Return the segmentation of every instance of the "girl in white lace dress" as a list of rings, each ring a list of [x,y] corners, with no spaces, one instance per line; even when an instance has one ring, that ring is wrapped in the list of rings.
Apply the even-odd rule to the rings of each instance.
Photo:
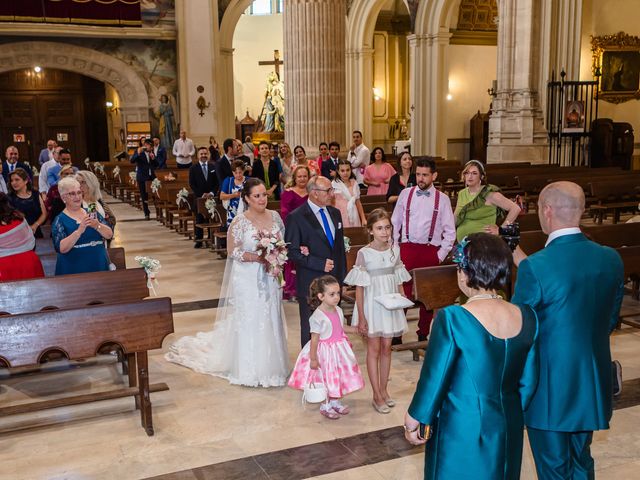
[[[373,242],[359,250],[354,268],[349,273],[343,283],[356,286],[356,304],[353,311],[352,325],[358,325],[359,330],[367,336],[367,369],[373,392],[373,407],[380,413],[390,413],[390,407],[395,406],[395,402],[390,396],[387,389],[391,360],[391,340],[407,331],[407,322],[403,310],[388,310],[375,301],[375,297],[386,294],[402,292],[402,284],[411,278],[400,258],[399,248],[389,243],[392,236],[392,228],[390,214],[383,209],[377,209],[368,214],[367,227],[373,237]]]
[[[285,385],[290,370],[289,366],[281,289],[279,279],[267,273],[263,263],[255,252],[257,244],[256,235],[259,230],[266,230],[284,238],[284,226],[277,212],[266,210],[267,196],[265,185],[260,179],[247,179],[241,195],[247,209],[235,217],[229,229],[227,239],[228,257],[216,320],[212,331],[199,333],[195,336],[181,338],[171,346],[165,358],[199,372],[225,378],[232,384],[268,387]]]

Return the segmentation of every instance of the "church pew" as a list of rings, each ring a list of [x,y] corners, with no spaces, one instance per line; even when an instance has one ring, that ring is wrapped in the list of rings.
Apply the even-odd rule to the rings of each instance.
[[[368,231],[366,227],[346,227],[343,231],[343,235],[349,238],[351,245],[367,245],[370,241],[370,236]]]
[[[78,404],[131,396],[137,397],[136,408],[140,409],[142,427],[149,436],[154,435],[150,392],[168,390],[167,384],[149,385],[147,351],[160,348],[165,337],[174,332],[171,302],[171,298],[158,298],[142,301],[90,306],[86,307],[29,313],[0,317],[0,336],[3,340],[0,350],[0,365],[6,368],[38,366],[42,358],[52,351],[61,352],[70,360],[83,360],[95,356],[105,344],[115,343],[129,356],[135,356],[137,368],[135,373],[137,385],[93,393],[77,394],[55,399],[48,399],[0,407],[0,416],[25,413]]]
[[[411,271],[413,279],[413,297],[424,304],[427,309],[436,310],[454,304],[461,293],[458,287],[457,278],[457,266],[452,264],[433,267],[418,268]],[[418,361],[420,357],[424,355],[424,351],[428,341],[416,341],[392,346],[392,351],[412,351],[414,361]]]
[[[624,211],[635,211],[638,206],[638,191],[636,189],[640,183],[640,176],[632,176],[614,181],[600,180],[592,181],[589,185],[591,196],[596,199],[597,204],[590,206],[591,210],[595,215],[597,223],[601,223],[609,211],[613,212],[613,224],[619,223],[621,213]]]
[[[120,247],[115,248],[108,248],[107,250],[110,261],[115,265],[117,270],[126,270],[126,261],[124,248]],[[54,277],[57,258],[57,254],[53,253],[49,253],[40,255],[39,256],[46,277]]]
[[[220,200],[216,199],[216,207],[214,218],[206,208],[206,199],[201,197],[196,199],[196,211],[203,216],[205,220],[204,223],[196,224],[195,227],[204,229],[202,242],[209,246],[220,255],[220,249],[218,246],[219,240],[226,239],[226,231],[221,227],[226,227],[226,210],[224,209]],[[224,255],[226,258],[226,249]]]

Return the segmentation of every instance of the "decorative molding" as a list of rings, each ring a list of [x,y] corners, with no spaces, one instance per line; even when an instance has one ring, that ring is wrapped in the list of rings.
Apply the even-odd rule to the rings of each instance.
[[[457,30],[468,31],[492,31],[497,32],[497,25],[498,11],[497,0],[462,0],[459,7],[458,16]]]
[[[640,37],[629,35],[621,31],[616,34],[600,36],[591,36],[592,66],[592,73],[598,81],[598,98],[611,103],[618,104],[634,99],[640,99]],[[621,84],[624,66],[632,72],[628,82],[634,82],[631,88],[625,89],[626,84]],[[607,54],[616,58],[604,59]],[[618,69],[615,73],[611,70],[617,67]],[[620,89],[615,84],[616,82],[620,83]]]
[[[176,30],[156,28],[118,27],[50,24],[33,23],[0,22],[0,36],[21,36],[36,37],[45,35],[48,37],[96,38],[139,39],[162,40],[176,40]]]
[[[451,29],[451,35],[450,44],[457,45],[472,45],[493,46],[497,46],[497,31],[475,31],[459,30]]]

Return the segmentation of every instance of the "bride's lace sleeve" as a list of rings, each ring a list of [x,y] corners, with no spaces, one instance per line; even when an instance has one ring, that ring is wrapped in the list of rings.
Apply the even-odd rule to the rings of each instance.
[[[272,211],[273,221],[277,227],[278,228],[278,232],[281,238],[284,239],[285,233],[285,227],[281,217],[278,212],[274,211]]]
[[[230,257],[241,262],[243,261],[243,256],[246,250],[243,247],[243,241],[244,235],[248,227],[248,220],[245,219],[244,215],[237,215],[234,219],[229,227],[227,234],[227,252]]]

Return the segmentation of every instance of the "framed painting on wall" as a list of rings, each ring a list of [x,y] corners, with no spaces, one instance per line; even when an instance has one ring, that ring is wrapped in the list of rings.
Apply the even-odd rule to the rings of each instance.
[[[595,77],[599,80],[598,95],[599,99],[613,103],[620,103],[635,99],[640,99],[640,37],[628,35],[623,32],[612,35],[591,37],[593,63],[592,70]]]

